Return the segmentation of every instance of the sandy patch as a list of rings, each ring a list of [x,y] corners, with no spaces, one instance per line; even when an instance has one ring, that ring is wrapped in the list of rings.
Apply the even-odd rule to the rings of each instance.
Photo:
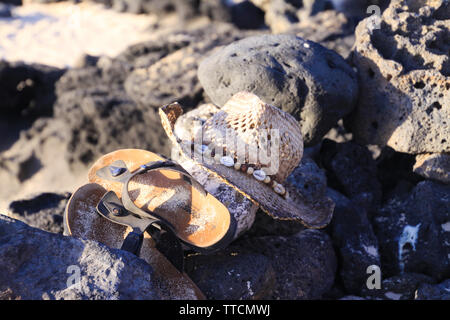
[[[74,4],[70,3],[42,4],[29,4],[13,8],[13,18],[0,18],[0,58],[9,61],[23,61],[29,63],[39,63],[59,67],[72,67],[83,54],[115,56],[132,44],[151,39],[152,35],[152,27],[157,23],[158,17],[154,15],[139,15],[124,13],[120,13],[104,8],[101,4],[89,3]]]

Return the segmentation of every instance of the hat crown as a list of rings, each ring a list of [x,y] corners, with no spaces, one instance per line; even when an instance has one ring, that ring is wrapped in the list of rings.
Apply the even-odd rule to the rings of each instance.
[[[239,163],[253,165],[264,170],[268,174],[273,176],[277,182],[282,183],[287,177],[300,163],[303,153],[303,141],[300,127],[297,120],[289,114],[264,102],[257,96],[248,92],[241,92],[236,94],[216,113],[204,123],[202,130],[204,144],[213,145],[216,149],[223,149],[227,155],[235,158]]]

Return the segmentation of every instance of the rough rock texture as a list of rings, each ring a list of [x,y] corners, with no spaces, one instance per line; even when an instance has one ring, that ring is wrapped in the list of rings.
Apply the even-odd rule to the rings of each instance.
[[[326,175],[324,170],[319,168],[315,162],[311,158],[303,157],[299,165],[287,178],[287,182],[296,187],[299,192],[306,198],[309,199],[320,198],[325,195],[326,191],[327,183]]]
[[[42,116],[51,116],[53,113],[53,104],[56,98],[54,92],[54,85],[64,72],[64,70],[41,65],[29,65],[17,62],[11,63],[4,61],[0,61],[0,113],[1,117],[16,115],[17,116],[31,116],[35,117]]]
[[[68,201],[71,195],[70,193],[63,194],[47,193],[43,193],[29,198],[12,202],[9,206],[8,216],[22,221],[33,227],[49,232],[62,234],[64,230],[63,223],[63,215]]]
[[[450,13],[448,1],[442,0],[393,0],[382,16],[381,28],[372,30],[374,26],[374,20],[370,18],[363,20],[356,29],[356,41],[351,60],[359,70],[360,94],[357,107],[349,122],[356,139],[366,144],[387,145],[398,151],[415,154],[428,152],[429,153],[450,152],[450,68],[449,43]]]
[[[190,255],[186,260],[186,272],[202,291],[208,299],[221,300],[235,300],[262,299],[270,297],[275,285],[275,273],[268,258],[260,254],[243,253],[243,254],[236,253],[227,251],[227,252],[206,256],[202,255]]]
[[[372,265],[380,266],[380,257],[377,239],[374,232],[365,210],[334,190],[329,188],[328,195],[336,204],[332,221],[330,227],[333,243],[338,253],[339,269],[339,274],[346,291],[353,294],[360,294],[362,289],[366,286],[366,282],[368,277],[367,268]]]
[[[383,275],[387,277],[403,272],[414,272],[428,275],[438,280],[448,278],[450,271],[450,186],[443,185],[432,181],[423,181],[418,184],[406,199],[392,198],[373,219],[374,230],[378,239],[380,250]]]
[[[377,165],[370,152],[366,147],[357,144],[353,142],[337,143],[330,140],[323,140],[320,156],[322,164],[327,170],[329,184],[341,192],[348,197],[353,199],[368,209],[381,200],[381,185],[377,178]]]
[[[371,299],[407,300],[411,300],[415,298],[415,293],[418,287],[422,284],[431,284],[435,281],[430,277],[422,274],[412,273],[406,273],[398,276],[391,277],[382,281],[380,289],[374,289],[370,290],[366,288],[363,291],[362,296]]]
[[[57,84],[58,99],[55,108],[55,117],[65,123],[70,138],[67,142],[65,156],[70,165],[79,165],[88,166],[100,156],[104,154],[121,148],[130,147],[150,150],[168,155],[169,145],[164,136],[159,117],[155,111],[142,109],[129,98],[121,86],[120,80],[115,77],[115,72],[120,73],[121,68],[108,63],[106,67],[103,66],[104,60],[100,59],[98,63],[102,66],[98,68],[75,69],[66,73]],[[108,80],[102,81],[102,76],[106,76]],[[90,85],[94,80],[98,80],[95,85]],[[85,81],[88,76],[90,81]],[[96,76],[100,72],[100,77]]]
[[[237,229],[234,237],[237,238],[250,228],[254,222],[257,208],[252,202],[237,191],[220,180],[192,161],[180,156],[175,148],[172,153],[171,158],[179,163],[210,193],[226,205],[228,209],[237,222]],[[212,113],[218,110],[213,104],[204,104],[182,115],[176,122],[174,130],[179,137],[187,141],[195,141],[202,124],[211,117]]]
[[[319,13],[306,19],[302,19],[300,22],[293,25],[283,33],[295,34],[305,39],[320,43],[320,44],[329,49],[335,51],[345,58],[350,54],[355,39],[353,26],[344,15],[334,10],[326,10]]]
[[[421,284],[416,292],[416,300],[450,300],[450,278],[441,283],[434,285],[427,283]]]
[[[152,65],[135,69],[126,80],[125,85],[126,90],[130,97],[139,104],[146,107],[157,108],[172,102],[177,101],[184,106],[191,107],[197,106],[203,97],[203,90],[197,78],[197,68],[199,63],[207,53],[217,46],[226,45],[245,36],[245,33],[239,31],[228,24],[221,24],[217,23],[185,34],[184,37],[189,45],[179,49],[164,57]]]
[[[310,0],[306,1],[296,0],[292,1],[286,0],[275,0],[271,1],[268,1],[265,6],[265,19],[266,23],[271,29],[272,33],[282,33],[288,30],[295,24],[326,9],[330,9],[332,7],[330,1],[326,0]]]
[[[336,269],[336,257],[332,247],[331,240],[324,232],[317,230],[305,230],[291,237],[272,236],[258,237],[239,240],[229,248],[238,252],[248,252],[261,254],[268,257],[274,269],[276,277],[276,284],[275,289],[271,298],[276,299],[319,299],[326,292],[330,289],[333,283]]]
[[[414,172],[426,178],[442,182],[448,184],[450,183],[450,154],[440,153],[442,154],[421,154],[416,157],[416,162],[413,168]]]
[[[163,298],[154,279],[152,268],[142,260],[127,252],[115,249],[110,249],[94,241],[82,240],[52,234],[32,228],[21,222],[0,215],[0,281],[0,299],[156,299]],[[75,281],[77,267],[80,272],[79,282]]]
[[[291,35],[264,35],[247,38],[236,42],[218,51],[201,62],[198,72],[198,76],[207,94],[216,105],[221,106],[234,94],[240,91],[247,91],[255,93],[264,101],[278,107],[291,114],[300,121],[305,145],[311,145],[317,143],[338,120],[353,109],[358,89],[355,73],[339,55],[313,42]]]

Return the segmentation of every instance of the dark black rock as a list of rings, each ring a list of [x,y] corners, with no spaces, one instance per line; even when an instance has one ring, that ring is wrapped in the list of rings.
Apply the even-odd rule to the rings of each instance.
[[[305,228],[301,222],[292,220],[282,220],[274,219],[266,213],[259,209],[256,213],[255,220],[252,226],[245,234],[251,237],[268,236],[290,236],[295,234],[305,229]]]
[[[64,72],[64,70],[38,64],[29,65],[22,63],[11,63],[0,60],[0,116],[5,117],[19,116],[22,117],[26,116],[35,118],[41,116],[51,116],[53,111],[53,104],[55,100],[54,85]]]
[[[428,283],[424,283],[419,286],[416,296],[416,300],[450,300],[450,278],[441,283],[434,285]]]
[[[369,289],[365,288],[362,293],[362,296],[371,299],[380,299],[384,300],[388,299],[393,300],[411,300],[415,298],[415,293],[418,287],[422,284],[431,284],[435,281],[430,277],[422,274],[412,273],[406,273],[400,275],[391,277],[382,281],[380,289]]]
[[[407,197],[393,198],[377,213],[373,220],[374,230],[377,236],[380,249],[383,274],[388,277],[403,272],[412,272],[426,274],[438,280],[444,279],[450,275],[450,262],[448,258],[450,253],[450,235],[448,223],[450,216],[450,186],[444,185],[430,181],[424,181],[419,183]]]
[[[415,156],[409,154],[397,152],[388,146],[382,149],[380,156],[377,159],[377,165],[378,169],[377,171],[379,180],[382,185],[383,193],[383,200],[385,201],[393,197],[407,196],[417,183],[425,179],[412,171],[415,163]]]
[[[381,266],[379,253],[378,242],[364,208],[354,204],[344,196],[329,188],[328,195],[335,203],[333,218],[330,225],[331,236],[335,247],[338,253],[339,273],[344,287],[348,293],[360,295],[362,288],[366,286],[366,282],[368,277],[367,268],[372,265]]]
[[[62,234],[64,230],[63,223],[63,215],[68,201],[70,197],[70,193],[63,194],[43,193],[27,199],[14,201],[9,206],[8,210],[12,216],[24,222],[33,227],[41,229],[49,232]]]
[[[7,18],[11,17],[11,10],[9,5],[4,4],[0,2],[0,18]]]
[[[223,106],[232,95],[240,91],[247,91],[255,93],[264,101],[281,108],[292,115],[300,121],[305,145],[312,145],[318,142],[338,120],[353,109],[358,93],[358,86],[355,73],[349,65],[336,53],[327,49],[316,43],[292,35],[262,35],[248,38],[235,42],[211,55],[201,63],[198,72],[198,76],[205,91],[215,104]]]
[[[201,255],[191,255],[186,258],[186,272],[202,291],[208,299],[221,300],[235,300],[262,299],[270,297],[275,285],[275,274],[268,258],[260,254],[226,252],[207,256]]]
[[[146,149],[168,156],[170,145],[164,134],[158,114],[152,110],[142,110],[123,93],[106,90],[97,87],[90,90],[82,90],[68,91],[60,95],[56,107],[56,114],[58,118],[64,120],[67,124],[70,139],[66,144],[65,157],[72,166],[80,165],[88,166],[99,157],[104,154],[122,148],[131,148]]]
[[[264,23],[264,12],[253,4],[251,1],[246,0],[232,5],[228,4],[226,0],[201,0],[199,9],[201,14],[207,16],[214,21],[218,21],[234,23],[238,28],[245,29],[255,29],[261,27]]]
[[[319,168],[315,162],[311,158],[303,157],[299,166],[288,176],[287,181],[290,184],[296,187],[303,196],[308,199],[319,198],[326,194],[327,183],[326,176],[324,170]]]
[[[230,247],[231,250],[239,252],[246,252],[262,254],[268,258],[274,269],[276,278],[276,286],[273,294],[271,298],[276,299],[320,299],[324,293],[329,291],[333,284],[336,270],[336,257],[329,237],[323,232],[316,230],[305,230],[291,237],[271,236],[251,238],[239,240]]]
[[[22,0],[1,0],[0,2],[3,3],[15,5],[22,5]]]
[[[243,29],[256,29],[260,27],[264,24],[264,12],[253,4],[251,1],[247,0],[246,1],[242,1],[232,6],[231,5],[232,21],[238,28]]]
[[[181,21],[197,16],[198,12],[199,0],[167,0],[163,1],[157,0],[94,0],[108,6],[117,11],[122,12],[128,12],[137,14],[146,13],[151,13],[161,15],[176,13]]]
[[[330,185],[348,197],[353,199],[368,209],[379,202],[382,194],[381,185],[377,177],[377,165],[370,151],[364,146],[359,145],[353,142],[337,143],[330,140],[323,140],[320,156],[322,165],[327,169],[328,181]]]

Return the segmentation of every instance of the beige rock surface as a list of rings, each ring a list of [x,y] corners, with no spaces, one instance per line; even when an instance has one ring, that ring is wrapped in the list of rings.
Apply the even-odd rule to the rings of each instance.
[[[388,145],[397,151],[412,154],[450,152],[450,67],[449,44],[450,10],[448,2],[442,0],[412,1],[393,0],[389,8],[383,12],[380,30],[376,26],[377,21],[370,18],[363,20],[356,29],[356,41],[351,60],[359,70],[360,90],[359,104],[350,122],[355,138],[366,144]]]

